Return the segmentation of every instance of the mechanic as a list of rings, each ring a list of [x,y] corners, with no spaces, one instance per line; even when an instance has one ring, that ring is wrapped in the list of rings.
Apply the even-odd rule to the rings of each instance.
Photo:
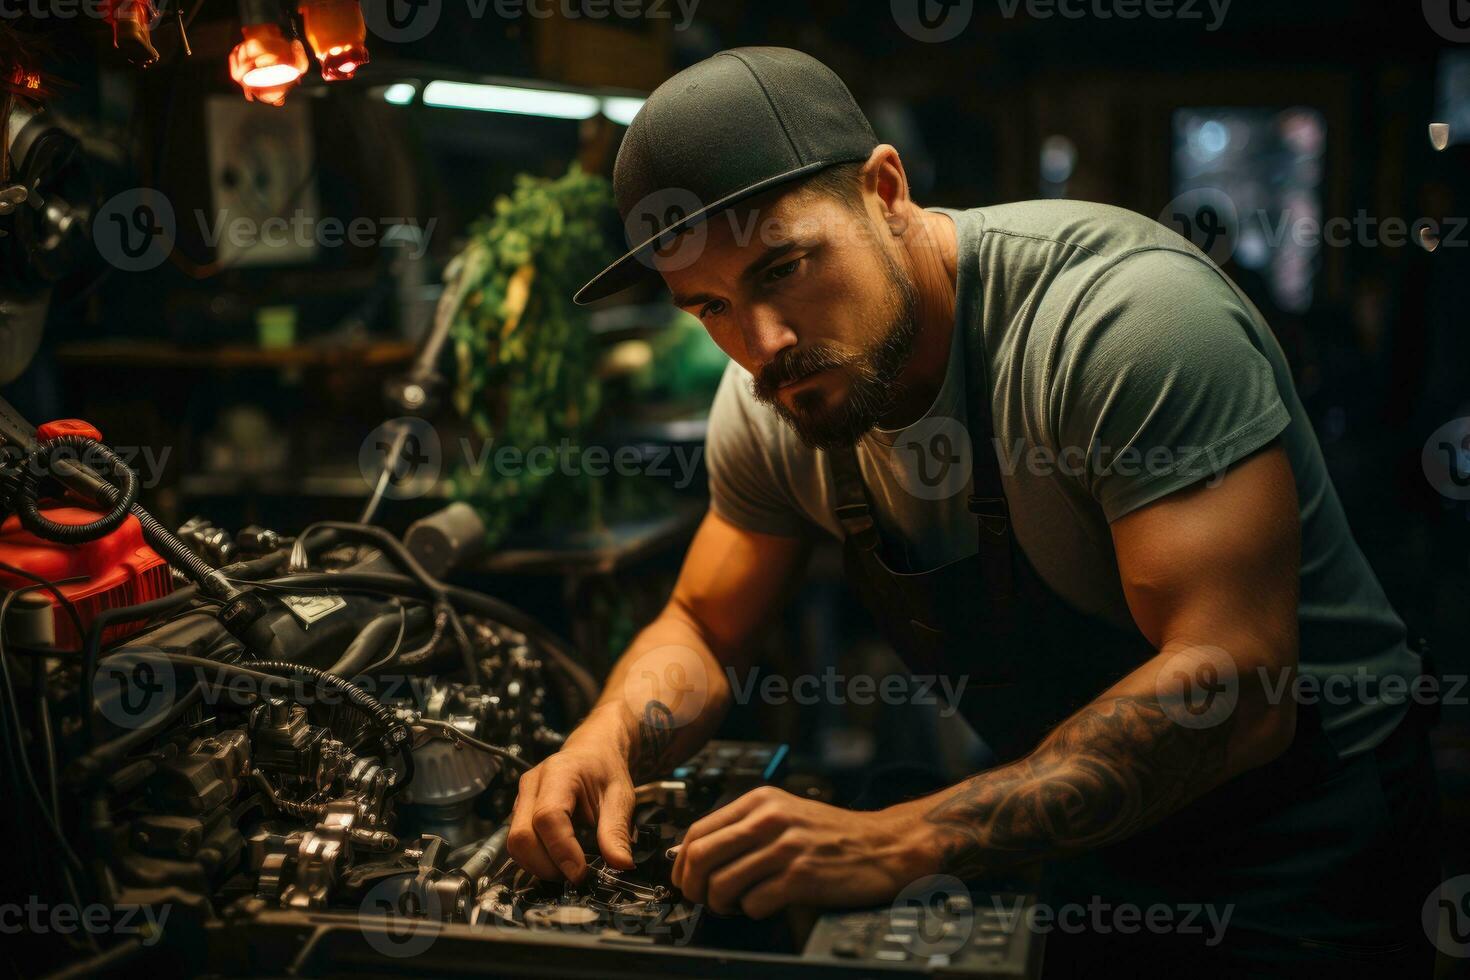
[[[1438,882],[1436,798],[1421,713],[1407,697],[1294,698],[1298,679],[1365,674],[1401,692],[1424,668],[1349,529],[1281,350],[1255,307],[1203,253],[1158,223],[1112,206],[1047,200],[959,211],[919,206],[895,147],[881,144],[842,81],[819,61],[785,48],[729,49],[676,75],[653,94],[630,127],[615,164],[615,196],[637,246],[575,297],[592,302],[656,272],[731,359],[708,420],[711,506],[691,545],[670,602],[617,663],[600,704],[556,753],[522,779],[508,847],[517,861],[540,877],[580,879],[587,867],[574,828],[594,825],[600,853],[613,867],[631,867],[628,828],[635,784],[666,772],[710,737],[733,700],[726,668],[748,669],[750,639],[794,589],[814,527],[843,540],[848,575],[912,671],[967,678],[960,710],[997,755],[997,766],[929,796],[859,813],[763,787],[694,823],[676,858],[672,879],[689,900],[761,918],[784,908],[882,904],[929,874],[974,879],[1042,861],[1053,901],[1210,905],[1232,915],[1217,946],[1144,930],[1049,937],[1047,960],[1056,973],[1094,962],[1297,975],[1305,964],[1367,974],[1427,972],[1434,956],[1419,914]]]

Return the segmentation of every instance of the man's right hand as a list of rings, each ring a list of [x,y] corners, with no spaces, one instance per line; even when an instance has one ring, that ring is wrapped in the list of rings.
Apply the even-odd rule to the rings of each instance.
[[[606,862],[616,869],[633,869],[630,834],[634,792],[627,749],[626,727],[614,719],[600,720],[592,716],[569,737],[563,748],[521,777],[513,810],[508,846],[510,857],[537,877],[546,880],[565,878],[577,883],[586,871],[585,854],[575,835],[576,822],[597,827],[597,848]]]
[[[632,870],[630,827],[634,800],[633,770],[649,780],[694,751],[711,736],[732,700],[724,669],[748,667],[745,653],[753,630],[767,621],[789,593],[805,559],[806,546],[802,538],[771,536],[743,530],[710,512],[696,533],[667,607],[636,638],[607,679],[602,700],[568,738],[561,750],[521,777],[507,846],[512,859],[541,879],[579,881],[587,869],[584,852],[575,835],[575,825],[596,826],[597,848],[609,866]],[[676,676],[670,662],[677,666],[679,698],[650,710]]]

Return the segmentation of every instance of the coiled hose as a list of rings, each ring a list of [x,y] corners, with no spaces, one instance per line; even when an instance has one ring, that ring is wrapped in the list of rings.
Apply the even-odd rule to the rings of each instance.
[[[223,600],[233,599],[241,593],[227,579],[192,552],[183,542],[135,501],[138,488],[137,478],[124,460],[101,442],[81,435],[63,435],[38,444],[25,456],[17,485],[14,504],[22,525],[38,537],[66,544],[78,544],[98,539],[115,530],[130,513],[139,520],[145,538],[170,564],[181,569],[208,594]],[[73,458],[66,461],[86,471],[80,464],[84,453],[105,463],[111,477],[121,482],[121,488],[106,481],[87,481],[89,486],[111,509],[99,519],[82,525],[61,524],[46,517],[39,509],[40,480],[44,474],[53,472],[63,449]]]

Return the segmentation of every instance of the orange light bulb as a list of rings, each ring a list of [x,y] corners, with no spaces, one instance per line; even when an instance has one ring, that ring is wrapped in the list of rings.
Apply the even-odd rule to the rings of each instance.
[[[300,41],[286,38],[278,24],[260,23],[242,26],[243,39],[231,52],[229,62],[231,76],[242,88],[248,100],[259,101],[276,106],[283,105],[288,90],[298,84],[308,67],[306,52]]]
[[[358,0],[303,0],[299,7],[306,37],[321,67],[323,80],[333,81],[351,78],[359,67],[369,62],[369,55],[365,45],[366,29]]]

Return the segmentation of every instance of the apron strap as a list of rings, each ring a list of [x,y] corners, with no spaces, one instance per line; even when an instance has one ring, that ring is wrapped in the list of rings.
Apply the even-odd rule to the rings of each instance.
[[[876,551],[879,544],[879,536],[858,464],[854,447],[846,447],[829,452],[834,480],[834,487],[838,503],[835,513],[844,531],[845,536],[865,551]]]
[[[977,518],[978,553],[984,586],[991,597],[1010,597],[1016,594],[1014,567],[1014,533],[994,442],[994,426],[990,403],[991,391],[981,329],[958,322],[955,328],[965,331],[963,376],[966,386],[967,429],[971,436],[972,462],[972,490],[967,507]]]

